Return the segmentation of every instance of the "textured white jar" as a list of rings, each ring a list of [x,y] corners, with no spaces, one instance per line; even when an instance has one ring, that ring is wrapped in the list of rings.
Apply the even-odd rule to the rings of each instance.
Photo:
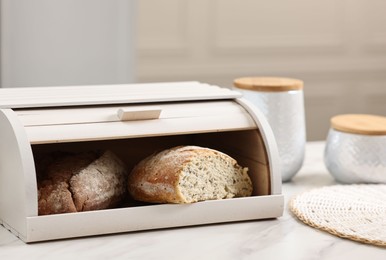
[[[304,158],[306,138],[305,119],[304,105],[303,82],[299,80],[286,78],[253,77],[251,78],[239,78],[234,81],[234,85],[243,93],[245,98],[249,100],[260,109],[262,113],[266,116],[267,120],[271,126],[277,143],[281,161],[282,182],[286,182],[291,180],[301,168]]]
[[[350,184],[357,183],[386,183],[386,117],[371,115],[355,114],[337,115],[331,119],[331,127],[328,134],[324,156],[325,165],[333,177],[339,182]]]

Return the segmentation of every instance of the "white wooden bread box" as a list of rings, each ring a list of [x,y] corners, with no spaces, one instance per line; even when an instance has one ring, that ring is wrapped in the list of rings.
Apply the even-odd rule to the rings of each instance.
[[[228,89],[195,82],[177,82],[173,83],[162,83],[111,85],[0,89],[0,223],[25,242],[29,242],[171,227],[280,217],[283,213],[284,201],[281,191],[281,178],[277,148],[272,132],[263,115],[237,92]],[[213,148],[228,154],[236,159],[240,165],[248,167],[254,188],[253,196],[249,197],[208,201],[189,204],[167,204],[143,206],[130,206],[112,209],[73,213],[38,216],[38,200],[37,183],[34,159],[40,153],[59,150],[70,151],[87,151],[95,149],[111,149],[131,168],[142,159],[158,150],[188,144]]]

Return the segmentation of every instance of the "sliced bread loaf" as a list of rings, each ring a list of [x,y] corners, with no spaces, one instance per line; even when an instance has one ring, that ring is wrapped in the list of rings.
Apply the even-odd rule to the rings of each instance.
[[[190,203],[200,201],[250,196],[252,193],[252,183],[247,173],[248,169],[244,168],[237,164],[236,160],[221,152],[212,149],[195,146],[179,146],[159,152],[144,159],[134,168],[128,178],[128,191],[135,200],[157,203]]]

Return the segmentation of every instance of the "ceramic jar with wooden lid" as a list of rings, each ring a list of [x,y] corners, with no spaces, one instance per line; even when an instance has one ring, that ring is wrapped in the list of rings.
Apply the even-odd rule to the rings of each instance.
[[[273,131],[278,147],[281,163],[282,182],[290,181],[299,170],[303,164],[306,139],[303,86],[303,81],[289,78],[267,77],[247,77],[245,78],[239,78],[234,80],[234,86],[243,93],[245,98],[257,106],[266,117]]]
[[[373,115],[359,114],[347,114],[335,116],[331,120],[331,127],[328,134],[324,157],[325,164],[328,170],[337,181],[350,184],[355,183],[386,183],[386,117]]]

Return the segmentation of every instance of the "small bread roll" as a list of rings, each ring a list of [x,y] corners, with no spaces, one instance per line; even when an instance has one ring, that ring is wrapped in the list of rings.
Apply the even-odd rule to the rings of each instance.
[[[38,215],[66,213],[104,209],[115,207],[122,201],[125,196],[126,191],[127,171],[122,161],[110,151],[106,151],[101,155],[94,153],[84,153],[73,155],[67,155],[60,158],[55,158],[51,163],[44,162],[45,166],[36,167],[45,172],[39,174],[44,177],[38,180]]]
[[[252,183],[247,173],[248,169],[244,168],[237,164],[236,160],[225,154],[212,149],[195,146],[181,146],[172,148],[150,156],[143,160],[133,169],[128,178],[128,190],[133,199],[146,202],[159,203],[189,203],[201,201],[210,200],[250,196],[252,193]]]

